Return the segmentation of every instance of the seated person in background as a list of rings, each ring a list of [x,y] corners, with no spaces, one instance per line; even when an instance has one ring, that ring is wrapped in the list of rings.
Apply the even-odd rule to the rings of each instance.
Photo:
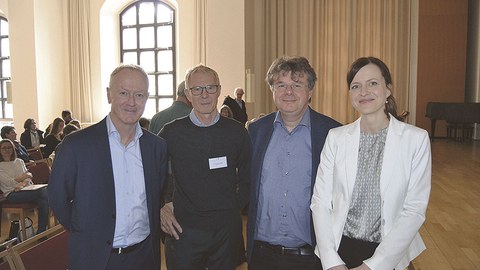
[[[45,144],[46,144],[43,150],[43,153],[44,157],[49,157],[50,155],[61,141],[63,137],[62,138],[62,133],[64,126],[64,120],[61,118],[55,118],[55,119],[52,124],[52,127],[50,133],[45,139]]]
[[[70,121],[69,124],[76,126],[78,129],[81,129],[81,125],[79,121],[80,120],[74,119]],[[67,125],[66,123],[65,125]]]
[[[142,117],[139,119],[139,123],[141,127],[147,130],[149,130],[150,122],[150,120],[144,117]]]
[[[77,131],[78,130],[80,129],[75,125],[71,123],[67,125],[66,124],[64,128],[63,129],[63,135],[62,139],[66,136],[73,132]]]
[[[48,195],[46,187],[34,190],[22,190],[24,187],[32,184],[32,174],[28,172],[24,162],[16,157],[13,142],[8,139],[0,140],[0,189],[4,194],[8,203],[36,203],[38,206],[38,225],[37,234],[46,230],[48,219],[49,206],[48,203]]]
[[[70,123],[63,128],[62,136],[62,140],[69,134],[79,130],[79,129],[76,125],[72,124],[72,121],[74,121],[73,119]],[[49,157],[51,161],[52,163],[55,157],[55,149],[48,157]]]
[[[223,116],[229,118],[233,118],[233,113],[229,106],[225,105],[222,105],[220,109],[220,113],[222,117]]]
[[[2,139],[8,139],[12,141],[15,147],[16,153],[18,158],[22,159],[25,162],[31,162],[33,159],[28,153],[26,148],[17,141],[17,134],[15,128],[12,126],[3,126],[0,133]]]
[[[40,147],[41,144],[45,144],[45,141],[43,136],[44,132],[38,129],[37,126],[35,119],[30,118],[25,121],[24,126],[25,131],[21,134],[20,139],[21,143],[26,149],[30,149]]]
[[[73,120],[71,111],[67,110],[63,110],[61,114],[63,121],[64,119],[65,125],[67,125]]]

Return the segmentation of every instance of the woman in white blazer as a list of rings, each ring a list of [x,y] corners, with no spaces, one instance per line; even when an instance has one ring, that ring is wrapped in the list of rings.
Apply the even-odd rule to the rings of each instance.
[[[315,252],[321,260],[323,269],[342,269],[403,270],[409,263],[424,250],[425,246],[418,231],[424,221],[431,187],[431,154],[428,133],[424,130],[402,122],[404,117],[397,115],[395,101],[391,94],[392,80],[387,66],[379,59],[372,57],[356,59],[347,75],[351,103],[360,114],[360,118],[353,123],[330,130],[322,152],[312,199],[311,207],[317,243]]]

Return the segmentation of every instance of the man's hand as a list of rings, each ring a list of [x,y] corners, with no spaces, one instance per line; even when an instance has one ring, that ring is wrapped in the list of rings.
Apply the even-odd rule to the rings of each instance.
[[[179,239],[179,234],[183,232],[183,231],[180,225],[177,221],[174,215],[173,210],[173,203],[171,202],[166,204],[162,207],[160,215],[161,221],[161,229],[166,233],[173,237],[177,240]]]

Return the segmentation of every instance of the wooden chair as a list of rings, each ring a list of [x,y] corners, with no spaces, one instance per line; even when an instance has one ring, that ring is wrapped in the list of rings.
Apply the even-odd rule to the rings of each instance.
[[[17,239],[13,239],[0,244],[0,248],[4,251],[0,252],[0,270],[13,270],[17,269],[15,261],[16,262],[13,249],[12,250],[12,246],[16,243]]]
[[[0,191],[0,197],[1,195],[0,201],[1,207],[4,212],[18,215],[20,218],[21,231],[23,238],[23,239],[27,239],[26,234],[25,218],[27,217],[27,212],[30,211],[35,211],[39,208],[38,207],[35,203],[12,203],[6,202],[6,199],[3,193],[3,192]]]
[[[13,247],[15,258],[16,270],[42,270],[46,269],[51,270],[63,270],[67,269],[67,240],[68,235],[61,225],[58,225],[46,231]],[[45,240],[39,242],[40,238]]]
[[[47,159],[41,159],[27,165],[27,167],[28,171],[32,173],[32,180],[34,184],[47,184],[49,180],[51,170],[49,165]]]
[[[35,160],[41,160],[43,159],[43,155],[40,148],[38,147],[34,148],[32,148],[27,150],[28,154]]]

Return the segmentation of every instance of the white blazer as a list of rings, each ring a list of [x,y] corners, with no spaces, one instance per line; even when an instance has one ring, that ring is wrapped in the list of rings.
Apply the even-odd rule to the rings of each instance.
[[[430,142],[427,131],[399,121],[390,115],[390,121],[384,151],[380,180],[380,189],[382,202],[381,217],[381,232],[382,240],[372,257],[364,261],[372,270],[380,270],[405,269],[411,261],[424,250],[425,246],[418,232],[424,221],[431,187],[431,159]],[[337,265],[344,264],[337,252],[341,239],[350,204],[357,173],[357,169],[360,135],[360,118],[353,123],[330,130],[323,149],[313,193],[311,207],[317,244],[315,252],[321,260],[323,269],[327,269]]]

